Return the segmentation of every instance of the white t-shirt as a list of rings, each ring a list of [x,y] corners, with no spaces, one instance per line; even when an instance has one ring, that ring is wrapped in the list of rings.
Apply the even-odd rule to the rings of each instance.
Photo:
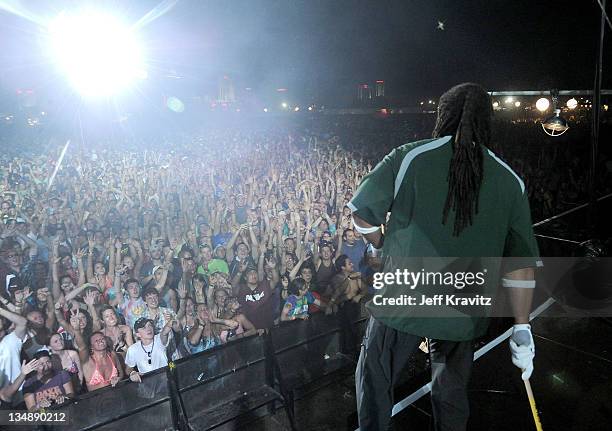
[[[166,348],[169,342],[169,336],[165,345],[162,342],[160,334],[154,335],[154,341],[153,343],[143,347],[141,340],[133,344],[128,348],[125,360],[126,365],[133,368],[137,366],[139,373],[145,373],[167,366],[168,364],[166,353]],[[147,352],[151,352],[151,364],[148,363],[149,357]]]
[[[0,388],[7,386],[13,382],[21,373],[21,369],[20,354],[23,342],[14,332],[11,332],[0,341]]]

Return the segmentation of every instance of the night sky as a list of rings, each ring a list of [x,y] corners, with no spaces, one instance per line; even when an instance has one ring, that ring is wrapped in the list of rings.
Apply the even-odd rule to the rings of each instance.
[[[475,80],[491,90],[564,89],[592,89],[600,10],[595,0],[571,1],[496,0],[462,1],[454,0],[354,1],[236,1],[181,1],[171,10],[148,25],[144,30],[152,65],[152,78],[173,70],[185,77],[184,84],[195,93],[207,91],[220,75],[227,74],[233,78],[237,87],[249,87],[262,92],[285,86],[298,98],[307,98],[330,104],[341,104],[353,97],[357,83],[385,79],[387,94],[397,96],[434,97],[458,82]],[[48,65],[42,62],[34,25],[3,12],[0,16],[0,78],[4,90],[19,86],[42,87],[53,85]],[[95,1],[97,7],[112,8],[134,21],[156,5],[154,1],[133,1],[126,10],[125,2]],[[39,15],[50,16],[60,10],[82,2],[58,1],[54,3],[38,1],[22,2]],[[608,34],[604,70],[604,88],[612,88],[612,43]],[[437,20],[444,21],[445,31],[437,30]]]

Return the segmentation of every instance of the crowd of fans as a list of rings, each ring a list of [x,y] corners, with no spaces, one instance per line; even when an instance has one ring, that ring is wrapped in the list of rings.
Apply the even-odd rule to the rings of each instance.
[[[389,124],[382,119],[374,128],[359,128],[364,119],[346,117],[321,130],[301,130],[220,131],[178,136],[164,149],[130,151],[130,147],[69,146],[58,170],[61,148],[58,144],[44,154],[21,154],[3,159],[1,167],[0,244],[0,318],[0,409],[23,402],[31,410],[60,403],[76,394],[114,385],[124,378],[138,383],[144,373],[166,366],[169,360],[179,359],[245,336],[255,336],[285,320],[308,319],[314,313],[342,315],[353,311],[368,294],[371,277],[382,263],[369,253],[363,237],[353,229],[348,202],[361,179],[391,146],[427,137],[431,124]],[[512,164],[526,176],[530,192],[537,196],[542,174],[527,163],[512,159],[513,151],[505,151]],[[543,215],[554,210],[560,196],[551,196],[535,206]],[[554,170],[547,158],[537,168]],[[570,175],[570,188],[581,184]]]
[[[175,151],[93,151],[86,155],[70,147],[49,187],[59,156],[59,150],[47,155],[15,157],[3,165],[1,214],[0,279],[7,281],[0,290],[3,339],[0,348],[0,402],[5,406],[20,402],[21,394],[29,410],[63,402],[69,396],[114,385],[124,377],[138,383],[142,374],[167,365],[169,360],[182,358],[242,337],[259,334],[282,321],[310,318],[311,313],[341,313],[348,303],[359,304],[367,292],[360,270],[367,247],[360,235],[354,231],[347,203],[358,182],[372,165],[333,143],[278,134],[228,132],[197,136],[187,147],[177,146]]]

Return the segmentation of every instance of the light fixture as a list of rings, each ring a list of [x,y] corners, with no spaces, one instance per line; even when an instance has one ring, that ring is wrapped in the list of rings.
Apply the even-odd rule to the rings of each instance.
[[[560,115],[561,111],[560,109],[555,109],[554,114],[542,122],[542,127],[546,134],[554,137],[559,136],[566,132],[569,128],[567,121]]]
[[[544,112],[549,109],[550,104],[549,100],[546,98],[541,98],[536,101],[536,107],[540,112]]]
[[[574,98],[570,98],[566,103],[567,108],[568,108],[572,110],[576,108],[578,104],[577,100]]]
[[[557,108],[558,98],[558,90],[554,89],[550,92],[553,105],[554,113],[553,115],[545,119],[541,124],[544,131],[547,135],[554,137],[559,136],[566,132],[569,128],[568,122],[561,115],[561,110]]]
[[[514,100],[515,99],[511,96],[510,96],[505,99],[505,103],[508,104],[512,103]]]
[[[281,105],[283,109],[287,109],[288,107],[288,106],[287,102],[282,102],[282,103]]]
[[[49,52],[75,89],[85,97],[100,97],[111,96],[130,85],[134,80],[146,78],[143,58],[135,30],[117,18],[103,13],[89,11],[78,14],[70,14],[62,13],[49,24],[48,31],[50,42]]]
[[[496,102],[493,102],[492,106],[494,107],[492,108],[496,108],[495,109],[499,107],[499,102],[495,101]]]
[[[516,101],[514,104],[514,106],[518,108],[519,107],[521,106],[521,102],[520,101]]]

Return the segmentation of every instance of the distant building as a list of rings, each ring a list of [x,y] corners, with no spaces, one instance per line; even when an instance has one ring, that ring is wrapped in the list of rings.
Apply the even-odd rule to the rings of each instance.
[[[370,86],[367,84],[359,84],[358,86],[358,90],[357,99],[361,102],[363,102],[372,99],[372,92]]]
[[[231,79],[226,75],[220,79],[219,84],[219,94],[218,101],[221,103],[235,103],[235,96],[234,87]]]
[[[383,97],[385,96],[385,92],[384,81],[382,80],[377,80],[375,83],[375,96],[378,97]]]

